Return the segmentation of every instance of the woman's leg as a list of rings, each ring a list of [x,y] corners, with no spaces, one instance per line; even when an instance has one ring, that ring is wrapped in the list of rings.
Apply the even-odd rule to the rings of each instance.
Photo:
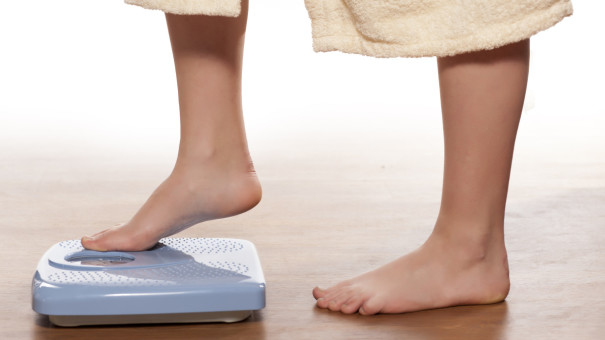
[[[527,81],[529,57],[529,40],[494,49],[438,59],[445,143],[445,165],[441,208],[433,233],[419,249],[379,268],[325,290],[317,288],[313,292],[319,307],[346,313],[360,312],[361,314],[398,313],[465,304],[488,304],[504,300],[509,290],[509,276],[503,229],[505,205],[516,133],[522,109]]]
[[[181,136],[178,157],[173,172],[153,193],[132,219],[126,224],[114,227],[81,240],[85,248],[100,250],[142,250],[151,247],[162,237],[174,234],[199,222],[236,215],[254,207],[261,200],[261,188],[254,170],[248,149],[242,114],[241,91],[241,81],[243,50],[247,16],[247,1],[242,1],[242,14],[237,18],[210,16],[183,16],[167,14],[166,18],[172,47],[178,86],[181,128]]]

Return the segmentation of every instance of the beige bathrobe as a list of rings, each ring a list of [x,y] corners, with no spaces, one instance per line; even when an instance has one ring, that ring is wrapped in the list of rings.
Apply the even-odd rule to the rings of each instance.
[[[304,0],[312,22],[313,46],[316,51],[339,51],[378,57],[407,57],[444,56],[479,50],[490,49],[523,40],[554,25],[573,12],[571,0]],[[128,3],[177,14],[198,14],[228,16],[238,16],[240,12],[240,0],[124,0]]]

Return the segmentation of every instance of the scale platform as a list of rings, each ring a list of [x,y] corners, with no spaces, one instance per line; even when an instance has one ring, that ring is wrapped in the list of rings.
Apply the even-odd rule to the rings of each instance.
[[[52,246],[40,260],[32,282],[32,306],[36,312],[49,316],[51,323],[68,327],[86,325],[147,323],[234,322],[246,319],[255,311],[265,307],[265,282],[259,259],[253,244],[247,240],[220,238],[163,238],[151,250],[136,252],[101,252],[84,250],[79,240],[63,241]]]

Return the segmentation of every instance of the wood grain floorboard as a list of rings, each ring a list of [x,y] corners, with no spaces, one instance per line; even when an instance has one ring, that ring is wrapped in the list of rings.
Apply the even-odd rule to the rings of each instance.
[[[38,260],[46,249],[60,240],[73,239],[127,219],[168,172],[172,156],[153,158],[137,157],[135,151],[108,153],[94,149],[82,153],[61,149],[1,149],[0,162],[0,229],[2,233],[0,293],[0,339],[12,339],[296,339],[605,339],[605,146],[604,137],[579,138],[566,142],[544,135],[538,123],[529,123],[521,129],[509,198],[506,233],[511,267],[512,290],[505,303],[481,306],[465,306],[398,315],[348,316],[316,309],[310,290],[316,285],[326,286],[373,268],[419,246],[430,232],[439,205],[441,160],[439,143],[408,146],[402,153],[395,143],[385,148],[371,142],[354,157],[350,153],[351,144],[323,148],[304,140],[281,141],[290,147],[277,146],[273,140],[255,143],[257,165],[264,187],[264,199],[258,207],[248,213],[229,219],[212,221],[185,231],[181,236],[204,237],[232,237],[248,239],[257,245],[267,282],[267,307],[240,324],[151,325],[62,328],[52,326],[46,317],[31,311],[30,283]],[[399,144],[413,142],[413,136],[394,137]],[[278,147],[301,152],[276,153]],[[544,149],[544,137],[551,142]]]

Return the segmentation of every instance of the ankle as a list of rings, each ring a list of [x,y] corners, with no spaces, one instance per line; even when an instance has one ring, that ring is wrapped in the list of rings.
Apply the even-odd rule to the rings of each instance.
[[[255,171],[252,160],[248,152],[215,152],[195,153],[197,154],[179,152],[174,168],[176,172],[182,172],[186,173],[192,171],[198,171],[201,169],[207,170],[214,169],[222,173],[229,172],[234,172],[255,173]]]
[[[461,214],[454,212],[448,212],[440,211],[435,226],[434,231],[450,238],[462,240],[476,244],[484,244],[492,242],[494,239],[503,240],[504,220],[503,213],[482,213],[478,211],[472,214]]]
[[[437,246],[453,256],[465,261],[478,263],[488,261],[500,261],[506,258],[506,252],[503,232],[501,227],[497,226],[482,225],[478,226],[471,223],[467,223],[463,225],[445,224],[438,223],[432,233],[427,242],[433,243]]]

